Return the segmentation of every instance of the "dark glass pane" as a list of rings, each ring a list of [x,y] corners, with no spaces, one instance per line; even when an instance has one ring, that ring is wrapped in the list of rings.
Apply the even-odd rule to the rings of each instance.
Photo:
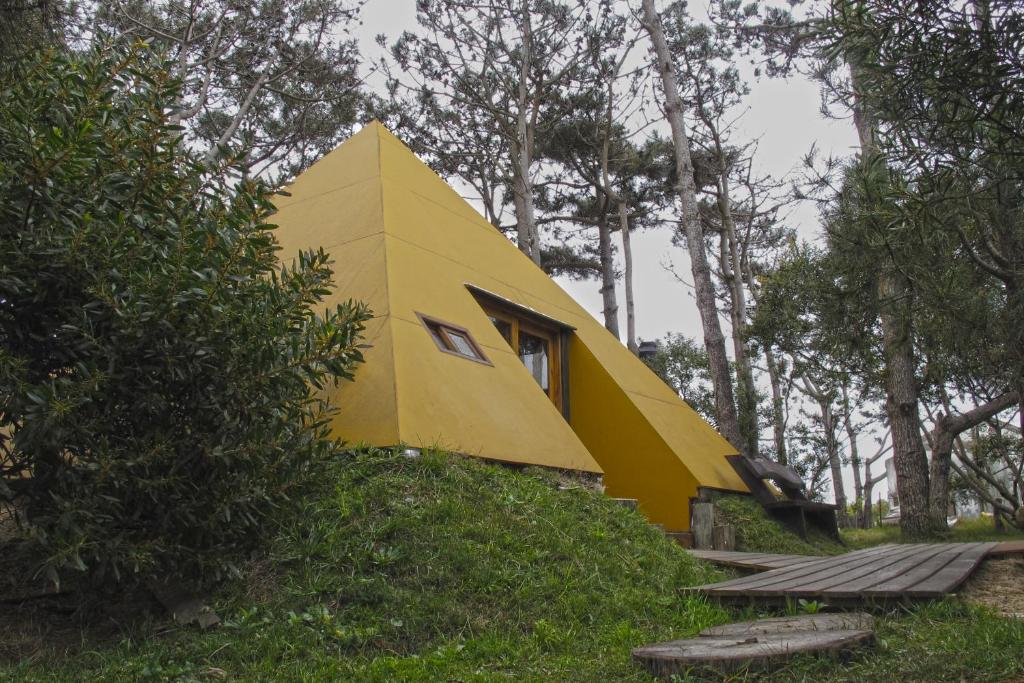
[[[505,320],[491,316],[489,316],[490,319],[504,339],[510,344],[512,340],[512,327],[510,323]]]
[[[519,338],[519,356],[524,364],[544,391],[548,392],[550,385],[549,354],[549,345],[548,340],[520,331]]]

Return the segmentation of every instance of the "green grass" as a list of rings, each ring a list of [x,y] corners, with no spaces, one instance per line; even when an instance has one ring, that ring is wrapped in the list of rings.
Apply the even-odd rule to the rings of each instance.
[[[764,508],[751,497],[742,496],[722,495],[715,500],[715,513],[718,519],[734,527],[736,534],[737,551],[789,554],[814,555],[829,555],[847,552],[846,548],[816,530],[812,530],[805,541],[788,530],[785,526],[768,516]]]
[[[72,643],[0,668],[0,680],[23,681],[501,681],[649,681],[647,674],[630,661],[630,650],[638,645],[690,635],[709,625],[757,615],[714,607],[682,588],[723,577],[721,573],[689,557],[636,514],[582,487],[560,491],[549,473],[519,471],[431,452],[416,460],[373,449],[337,460],[305,496],[301,515],[283,522],[266,556],[252,561],[242,579],[221,589],[211,603],[226,622],[208,633],[171,626],[162,616],[132,627],[123,639]],[[881,618],[878,648],[845,665],[802,658],[771,676],[770,680],[993,680],[1023,674],[1024,625],[953,604],[942,603]],[[779,551],[794,552],[803,545],[736,503],[724,507],[747,516],[742,530]]]
[[[961,520],[937,540],[949,542],[971,542],[1024,540],[1024,530],[1008,527],[1002,531],[996,531],[992,517],[980,517],[978,518]],[[852,549],[864,548],[887,543],[901,543],[899,526],[877,526],[870,529],[842,529],[841,535],[845,543]]]
[[[873,650],[859,656],[844,667],[830,660],[802,657],[771,676],[771,681],[839,681],[853,683],[865,681],[898,681],[902,683],[1018,681],[1024,676],[1024,662],[1021,657],[1024,647],[1024,620],[1004,619],[984,609],[968,607],[949,600],[925,604],[912,610],[885,615],[876,621],[876,644]]]
[[[213,668],[240,680],[351,680],[366,681],[487,680],[512,675],[525,680],[648,680],[630,661],[630,648],[661,639],[685,636],[731,617],[726,611],[683,592],[683,587],[721,578],[715,569],[694,560],[633,512],[585,489],[558,491],[554,479],[432,452],[414,460],[378,450],[341,460],[322,476],[323,488],[310,494],[301,515],[282,529],[267,558],[253,565],[248,580],[228,588],[214,603],[227,625],[206,635],[182,629],[164,637],[93,648],[68,660],[56,656],[6,671],[16,680],[190,680]]]

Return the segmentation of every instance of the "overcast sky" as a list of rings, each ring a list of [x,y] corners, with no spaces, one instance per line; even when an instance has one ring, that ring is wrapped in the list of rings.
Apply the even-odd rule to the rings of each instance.
[[[800,76],[783,79],[753,78],[753,67],[745,63],[740,67],[752,90],[746,100],[749,109],[739,122],[735,137],[737,141],[759,140],[755,167],[761,173],[781,177],[796,169],[813,144],[822,156],[847,156],[855,150],[856,136],[851,120],[827,119],[820,114],[819,86]],[[668,228],[635,233],[632,241],[634,254],[634,287],[638,337],[648,340],[657,339],[671,332],[702,339],[701,325],[691,288],[681,282],[666,269],[670,265],[687,281],[691,281],[689,260],[685,249],[671,245],[671,234]],[[377,34],[387,35],[389,45],[403,30],[415,28],[415,0],[368,0],[362,12],[362,25],[357,33],[365,59],[372,62],[382,55],[374,40]],[[597,319],[601,320],[602,305],[598,281],[573,282],[559,277],[558,282]],[[790,220],[803,239],[815,239],[818,233],[817,210],[809,204],[790,212]],[[622,330],[625,330],[625,298],[620,282],[618,294]],[[861,450],[869,454],[874,451],[873,441],[864,438]],[[851,475],[847,467],[846,488],[851,501],[853,492]],[[700,12],[702,3],[698,0],[690,2],[691,12]],[[875,490],[884,494],[886,489],[884,481]],[[874,470],[879,471],[883,463],[877,463]]]

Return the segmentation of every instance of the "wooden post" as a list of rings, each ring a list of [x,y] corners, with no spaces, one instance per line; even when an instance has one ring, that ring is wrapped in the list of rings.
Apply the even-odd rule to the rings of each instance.
[[[731,525],[717,525],[713,527],[713,549],[723,551],[732,551],[736,549],[735,534],[735,528]]]
[[[693,532],[694,542],[695,549],[713,549],[714,504],[710,502],[703,502],[697,501],[692,504],[691,516],[691,528]]]

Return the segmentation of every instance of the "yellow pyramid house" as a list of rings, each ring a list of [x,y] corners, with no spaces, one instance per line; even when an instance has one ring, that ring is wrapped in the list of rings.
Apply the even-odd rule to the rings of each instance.
[[[737,451],[540,269],[379,123],[372,123],[299,176],[278,200],[275,220],[283,258],[290,259],[301,249],[323,247],[335,260],[334,303],[351,298],[366,302],[375,315],[367,325],[365,363],[357,369],[355,381],[338,387],[341,409],[331,428],[347,442],[384,446],[438,447],[491,460],[601,473],[609,496],[637,499],[646,517],[672,531],[689,529],[689,502],[703,488],[744,492],[748,490],[726,458]]]

